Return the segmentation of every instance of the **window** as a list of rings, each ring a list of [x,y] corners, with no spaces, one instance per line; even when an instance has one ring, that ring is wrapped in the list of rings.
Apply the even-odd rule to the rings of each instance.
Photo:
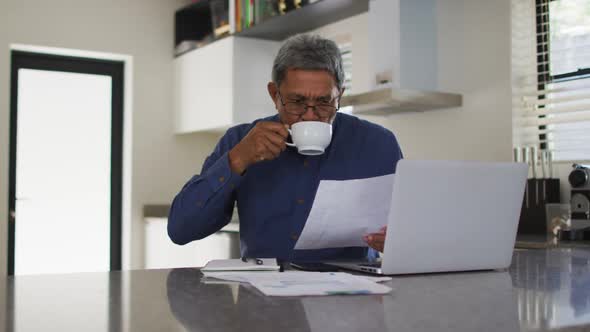
[[[343,63],[344,79],[343,86],[345,90],[343,95],[350,95],[352,92],[352,73],[353,59],[352,38],[352,34],[343,34],[335,36],[326,36],[333,40],[338,46],[340,50],[342,58]],[[352,107],[340,107],[339,112],[353,115],[352,114]]]
[[[342,55],[343,63],[343,69],[345,73],[345,83],[344,81],[345,95],[351,94],[352,90],[352,43],[349,37],[342,41],[339,41],[338,45],[340,49]]]
[[[571,161],[590,160],[590,0],[512,0],[512,22],[513,116],[514,139],[513,143],[515,147],[532,147],[551,152],[555,161]]]

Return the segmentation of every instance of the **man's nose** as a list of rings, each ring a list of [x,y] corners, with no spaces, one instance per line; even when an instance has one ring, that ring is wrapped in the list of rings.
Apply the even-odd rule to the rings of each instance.
[[[302,120],[307,121],[315,121],[320,120],[315,112],[315,107],[310,105],[306,105],[305,108],[306,110],[301,117]]]

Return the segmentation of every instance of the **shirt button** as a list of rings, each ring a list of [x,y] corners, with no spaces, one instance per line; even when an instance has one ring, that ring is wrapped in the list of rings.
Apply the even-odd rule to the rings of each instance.
[[[309,163],[306,159],[303,164],[304,167],[308,167],[309,165]]]
[[[297,203],[301,205],[302,203],[303,205],[304,201],[303,199],[299,199],[298,198]]]
[[[291,237],[293,240],[297,240],[298,239],[298,235],[296,234],[292,234]]]
[[[222,176],[220,177],[219,178],[219,182],[222,182],[226,179]]]
[[[202,207],[203,206],[203,202],[201,201],[197,201],[197,204],[196,202],[197,206]]]

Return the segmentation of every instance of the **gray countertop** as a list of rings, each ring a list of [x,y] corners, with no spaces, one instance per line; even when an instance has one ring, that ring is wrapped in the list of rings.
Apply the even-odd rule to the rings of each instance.
[[[553,248],[529,250],[515,249],[512,267],[507,271],[476,272],[399,276],[387,283],[395,289],[392,293],[384,296],[346,296],[283,298],[266,297],[250,286],[234,284],[212,284],[201,282],[201,274],[198,269],[142,270],[120,272],[11,277],[0,280],[0,328],[9,331],[239,331],[458,331],[590,331],[590,248]]]

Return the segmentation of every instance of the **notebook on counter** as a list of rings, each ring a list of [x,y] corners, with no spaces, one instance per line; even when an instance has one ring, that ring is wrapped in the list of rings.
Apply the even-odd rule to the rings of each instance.
[[[250,258],[248,259],[230,259],[212,260],[207,263],[200,271],[206,272],[229,271],[278,271],[280,267],[275,258]]]

